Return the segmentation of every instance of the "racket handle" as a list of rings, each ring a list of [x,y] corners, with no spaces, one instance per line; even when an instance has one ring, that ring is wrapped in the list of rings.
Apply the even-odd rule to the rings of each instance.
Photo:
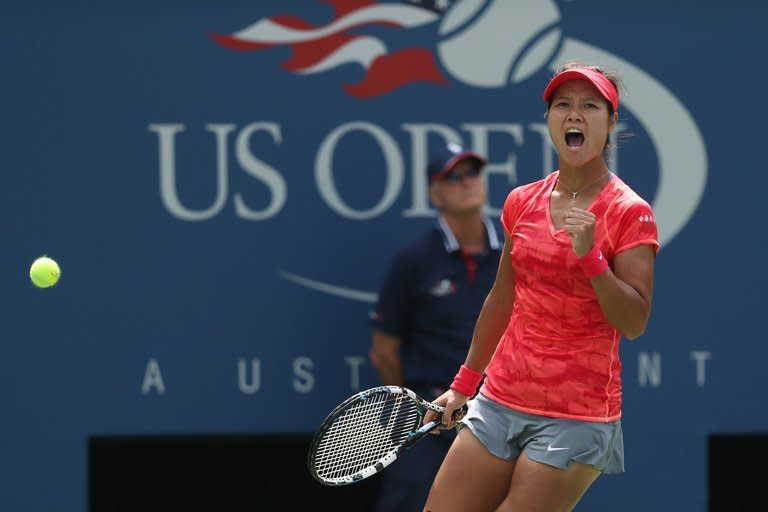
[[[437,417],[439,418],[435,420],[423,425],[417,432],[425,431],[427,433],[439,426],[443,424],[442,417]],[[468,410],[468,406],[465,404],[460,408],[455,410],[452,414],[452,418],[454,421],[458,421],[462,419]]]
[[[406,446],[409,446],[427,435],[436,428],[442,424],[441,420],[438,419],[425,424],[417,430],[409,434]]]
[[[465,415],[468,410],[467,404],[464,404],[461,408],[454,410],[452,414],[452,418],[454,422],[461,420]],[[439,419],[434,421],[438,424],[442,424],[442,417],[439,417]],[[430,422],[433,423],[435,422]]]
[[[409,447],[438,427],[443,424],[441,418],[436,419],[425,424],[417,430],[410,434],[406,443],[406,447]],[[455,421],[460,420],[466,414],[468,407],[465,403],[462,407],[454,411],[452,416]]]
[[[465,403],[462,407],[456,410],[452,413],[452,418],[454,421],[458,421],[462,419],[465,415],[468,410],[468,405]]]

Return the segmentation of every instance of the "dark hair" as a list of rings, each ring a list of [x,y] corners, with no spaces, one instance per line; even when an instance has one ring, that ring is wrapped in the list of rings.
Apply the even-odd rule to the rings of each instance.
[[[561,65],[557,70],[555,75],[567,70],[577,68],[587,68],[598,72],[605,76],[614,86],[619,94],[620,96],[623,91],[626,91],[621,78],[616,72],[606,70],[600,66],[588,64],[576,60],[572,61],[569,61]],[[609,116],[613,116],[614,112],[613,106],[610,101],[604,99],[608,109]],[[610,135],[608,135],[603,149],[604,154],[610,146]],[[546,112],[549,112],[554,96],[553,95],[548,102]]]

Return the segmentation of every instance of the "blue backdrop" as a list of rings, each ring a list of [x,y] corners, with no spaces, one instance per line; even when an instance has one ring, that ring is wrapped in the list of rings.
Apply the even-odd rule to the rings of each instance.
[[[628,89],[620,112],[619,147],[611,156],[612,169],[654,205],[663,243],[657,260],[654,311],[645,336],[623,346],[627,474],[599,479],[583,502],[583,510],[641,510],[706,510],[708,435],[720,432],[766,431],[768,414],[759,404],[765,356],[761,294],[768,282],[751,261],[766,250],[758,210],[768,180],[759,165],[766,110],[760,98],[766,53],[765,6],[652,0],[643,2],[520,0],[401,2],[278,0],[230,3],[214,8],[182,2],[52,6],[39,2],[0,7],[2,220],[4,245],[0,255],[3,310],[0,376],[3,410],[0,509],[37,511],[85,509],[87,502],[87,438],[103,434],[268,432],[311,432],[334,405],[356,390],[378,384],[367,356],[369,337],[367,316],[392,252],[436,220],[426,196],[423,171],[430,148],[446,140],[459,140],[488,156],[489,213],[495,217],[510,188],[539,178],[557,166],[546,138],[541,92],[554,68],[571,57],[602,64],[623,74]],[[49,290],[34,289],[26,275],[30,262],[43,253],[58,259],[64,272],[60,284]]]

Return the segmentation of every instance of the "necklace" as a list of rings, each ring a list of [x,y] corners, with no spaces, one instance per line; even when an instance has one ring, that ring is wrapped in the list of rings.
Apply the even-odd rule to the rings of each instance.
[[[571,200],[574,201],[580,193],[596,183],[611,172],[606,172],[593,181],[592,181],[585,186],[580,189],[576,191],[573,190],[562,182],[558,175],[558,183],[562,185],[571,195]]]

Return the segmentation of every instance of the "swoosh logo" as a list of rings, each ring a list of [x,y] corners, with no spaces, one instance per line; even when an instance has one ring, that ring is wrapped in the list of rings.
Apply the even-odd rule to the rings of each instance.
[[[547,452],[558,451],[564,450],[568,450],[568,448],[566,447],[552,447],[550,444],[547,448]]]
[[[343,287],[311,279],[292,273],[280,270],[279,273],[285,279],[301,286],[330,295],[355,301],[374,304],[379,296],[375,293]]]

